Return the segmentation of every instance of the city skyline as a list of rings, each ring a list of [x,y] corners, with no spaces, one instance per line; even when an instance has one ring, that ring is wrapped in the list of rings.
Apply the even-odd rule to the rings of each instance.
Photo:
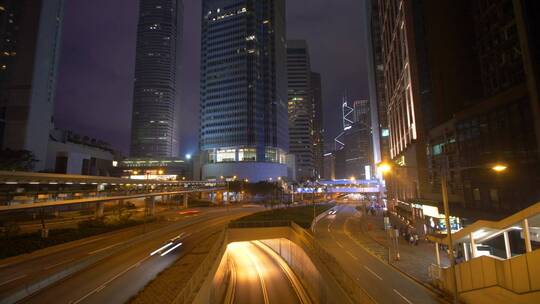
[[[60,62],[58,96],[55,110],[57,123],[60,127],[72,129],[81,133],[105,139],[127,155],[129,151],[131,101],[134,72],[137,8],[132,1],[117,1],[105,4],[111,9],[104,12],[96,9],[101,5],[73,2],[66,2],[66,22]],[[338,133],[341,96],[345,89],[358,98],[367,98],[367,74],[361,71],[366,69],[365,50],[361,47],[363,39],[362,21],[356,19],[354,11],[363,9],[362,4],[355,1],[345,1],[329,4],[325,1],[311,1],[308,9],[302,1],[287,2],[288,34],[290,38],[307,39],[312,47],[312,68],[322,75],[323,98],[324,106],[326,137],[331,139]],[[198,92],[200,23],[199,19],[200,1],[184,2],[185,9],[184,52],[183,56],[181,110],[181,155],[196,153],[198,140],[197,132],[198,118],[188,113],[197,110],[199,101]],[[323,27],[315,21],[328,8],[347,13],[341,16],[329,16],[330,23]],[[89,27],[88,22],[95,19],[96,14],[100,15],[98,22]],[[88,86],[81,87],[75,84],[80,81],[88,82]],[[348,47],[334,48],[329,45],[343,45]],[[115,113],[116,119],[111,119],[108,113]],[[73,99],[79,100],[79,106],[74,106]],[[334,57],[335,62],[324,59]],[[88,109],[80,112],[81,106]]]
[[[409,303],[481,304],[490,303],[540,304],[540,0],[98,0],[0,0],[0,304],[30,303],[131,304]]]

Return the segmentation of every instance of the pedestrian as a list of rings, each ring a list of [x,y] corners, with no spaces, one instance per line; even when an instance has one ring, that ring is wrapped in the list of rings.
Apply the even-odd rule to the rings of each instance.
[[[415,246],[418,246],[418,243],[419,239],[418,234],[415,234],[414,237],[414,242]]]
[[[411,246],[412,245],[414,244],[414,238],[412,234],[411,234],[409,238],[409,242]]]

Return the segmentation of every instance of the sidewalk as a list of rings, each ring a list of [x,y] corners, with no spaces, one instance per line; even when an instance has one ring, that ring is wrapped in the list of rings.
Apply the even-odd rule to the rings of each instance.
[[[383,215],[366,215],[361,211],[359,211],[359,216],[352,219],[350,223],[358,229],[350,236],[357,240],[363,247],[411,278],[435,291],[431,285],[428,270],[429,265],[436,264],[435,249],[435,244],[420,239],[418,245],[411,245],[402,237],[399,238],[399,245],[400,261],[394,261],[395,252],[387,236],[387,232],[384,230]],[[440,249],[441,265],[445,266],[449,265],[449,261],[444,251]],[[399,223],[395,223],[399,228]]]

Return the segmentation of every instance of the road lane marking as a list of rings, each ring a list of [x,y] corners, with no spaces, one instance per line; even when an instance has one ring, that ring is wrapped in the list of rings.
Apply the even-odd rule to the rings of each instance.
[[[96,292],[95,290],[96,293],[100,291],[106,287],[106,285],[104,285],[100,286],[97,290],[96,288]]]
[[[57,263],[44,267],[43,269],[47,270],[55,267],[60,265],[68,263],[76,259],[73,258],[68,260],[67,260]]]
[[[260,283],[264,301],[265,304],[269,304],[269,300],[268,291],[267,291],[265,282],[263,274],[259,264],[257,260],[250,251],[248,248],[246,251],[248,257],[251,261],[251,262],[255,267]]]
[[[102,248],[89,252],[88,251],[88,255],[92,255],[99,252],[104,251],[111,248],[116,246],[120,244],[121,243],[116,243],[118,244],[113,244],[109,246]]]
[[[230,282],[228,285],[224,303],[227,304],[233,304],[234,302],[236,285],[237,281],[236,266],[235,260],[229,257],[228,261],[230,270]]]
[[[0,283],[0,286],[4,285],[9,283],[20,279],[27,276],[26,274],[23,274],[8,280]]]
[[[408,303],[410,304],[414,304],[413,303],[400,293],[395,289],[392,290]]]
[[[341,247],[342,248],[344,248],[344,246],[338,241],[336,241],[337,245]]]
[[[382,281],[383,279],[377,274],[367,266],[364,265],[364,268],[369,271],[369,272],[375,276],[380,280]]]
[[[348,250],[346,250],[346,254],[347,252],[353,259],[358,260],[358,258],[352,254],[353,253]]]
[[[271,248],[267,245],[260,241],[254,241],[250,243],[254,243],[259,249],[261,249],[278,264],[290,282],[299,300],[303,304],[311,303],[309,297],[296,276],[292,270],[279,254],[278,254]]]
[[[75,304],[79,303],[83,301],[87,298],[91,296],[93,294],[100,291],[105,288],[108,284],[132,269],[139,266],[139,265],[150,257],[151,256],[146,256],[146,257],[134,264],[129,267],[116,275],[101,285],[77,300],[71,302],[69,303]]]

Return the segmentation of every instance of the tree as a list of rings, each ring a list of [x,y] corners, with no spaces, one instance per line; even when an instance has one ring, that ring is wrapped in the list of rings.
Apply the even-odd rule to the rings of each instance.
[[[36,162],[39,161],[34,158],[33,152],[26,150],[13,150],[9,149],[0,150],[0,170],[11,171],[32,171]]]

